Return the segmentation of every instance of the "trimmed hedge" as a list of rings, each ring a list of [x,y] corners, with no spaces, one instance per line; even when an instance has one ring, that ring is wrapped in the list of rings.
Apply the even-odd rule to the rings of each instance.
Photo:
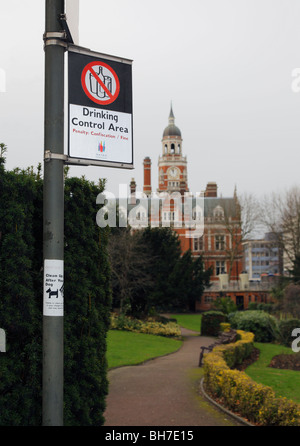
[[[228,318],[232,328],[249,332],[254,333],[256,342],[271,342],[275,340],[278,335],[278,330],[277,321],[275,317],[268,314],[263,311],[254,311],[236,312],[229,315]]]
[[[235,343],[215,347],[212,352],[204,356],[204,377],[206,389],[214,398],[218,398],[225,407],[234,412],[238,413],[253,423],[266,426],[300,426],[300,405],[285,398],[276,397],[272,388],[257,383],[244,373],[237,370],[229,369],[250,355],[253,348],[254,334],[238,330],[238,333],[241,339]]]
[[[220,324],[226,322],[227,322],[227,316],[223,313],[219,311],[209,311],[202,314],[201,325],[201,335],[205,336],[218,336],[218,334],[220,330]]]
[[[0,327],[6,331],[7,349],[5,354],[0,354],[0,426],[41,426],[42,402],[42,349],[43,259],[42,255],[43,237],[43,182],[39,170],[36,175],[32,169],[21,171],[17,169],[11,172],[4,170],[4,158],[0,157]],[[96,205],[96,197],[104,188],[104,184],[95,185],[83,178],[65,178],[65,271],[64,364],[64,424],[70,426],[103,425],[104,421],[105,399],[108,392],[106,353],[106,336],[110,323],[111,294],[109,264],[107,250],[108,229],[97,227],[95,219],[99,206]]]

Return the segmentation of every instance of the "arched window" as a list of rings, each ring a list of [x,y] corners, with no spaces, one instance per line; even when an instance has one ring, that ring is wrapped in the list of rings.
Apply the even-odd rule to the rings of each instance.
[[[175,154],[175,145],[173,142],[171,145],[171,154]]]

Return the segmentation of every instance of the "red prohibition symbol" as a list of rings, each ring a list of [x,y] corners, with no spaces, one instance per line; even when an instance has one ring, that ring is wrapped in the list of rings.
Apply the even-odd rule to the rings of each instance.
[[[81,79],[82,88],[88,97],[94,102],[101,105],[106,105],[110,104],[116,100],[119,94],[120,90],[120,83],[118,77],[113,69],[107,64],[101,61],[94,61],[85,66],[82,72]]]

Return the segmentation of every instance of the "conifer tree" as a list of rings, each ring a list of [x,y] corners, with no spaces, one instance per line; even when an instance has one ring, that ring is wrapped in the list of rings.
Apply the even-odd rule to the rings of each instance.
[[[6,171],[4,166],[6,145],[0,144],[0,327],[6,331],[6,354],[0,354],[0,426],[41,426],[42,402],[42,324],[43,290],[43,230],[42,226],[43,202],[43,181],[41,177],[41,165],[36,174],[32,168],[22,170]],[[64,334],[65,346],[64,369],[64,424],[69,426],[102,425],[107,391],[106,364],[106,334],[109,327],[111,302],[110,281],[110,274],[107,250],[107,230],[99,228],[96,223],[96,197],[104,189],[104,182],[100,181],[98,186],[82,178],[65,178],[65,286],[64,295],[65,301]]]
[[[35,425],[40,424],[40,387],[41,369],[39,360],[41,356],[40,316],[40,307],[37,303],[37,292],[35,288],[35,280],[37,275],[32,272],[36,268],[34,230],[36,215],[35,203],[38,198],[37,181],[34,174],[6,172],[4,166],[3,150],[1,150],[0,169],[0,320],[0,327],[5,330],[7,340],[6,353],[1,355],[0,370],[0,425]]]
[[[107,366],[105,354],[106,350],[106,334],[110,324],[111,293],[110,288],[110,270],[107,249],[108,229],[99,228],[96,224],[96,197],[103,189],[104,185],[97,186],[83,178],[66,178],[65,183],[65,328],[65,421],[67,425],[86,425],[100,426],[104,423],[103,414],[105,407],[105,398],[108,391],[108,385],[106,376]]]

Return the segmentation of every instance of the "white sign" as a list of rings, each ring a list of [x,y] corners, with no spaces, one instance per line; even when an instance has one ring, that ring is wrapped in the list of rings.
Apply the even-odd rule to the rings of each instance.
[[[46,259],[44,262],[44,291],[43,308],[43,312],[44,316],[63,316],[64,308],[64,262],[61,260],[52,260]]]
[[[69,131],[70,149],[69,156],[76,158],[81,158],[84,150],[84,157],[87,159],[102,161],[108,161],[120,163],[132,163],[132,130],[131,115],[129,114],[90,107],[70,104],[69,113],[70,126]]]
[[[68,51],[68,164],[78,164],[99,165],[111,167],[133,169],[133,134],[132,103],[132,61],[112,56],[108,56],[78,47],[70,44]]]

